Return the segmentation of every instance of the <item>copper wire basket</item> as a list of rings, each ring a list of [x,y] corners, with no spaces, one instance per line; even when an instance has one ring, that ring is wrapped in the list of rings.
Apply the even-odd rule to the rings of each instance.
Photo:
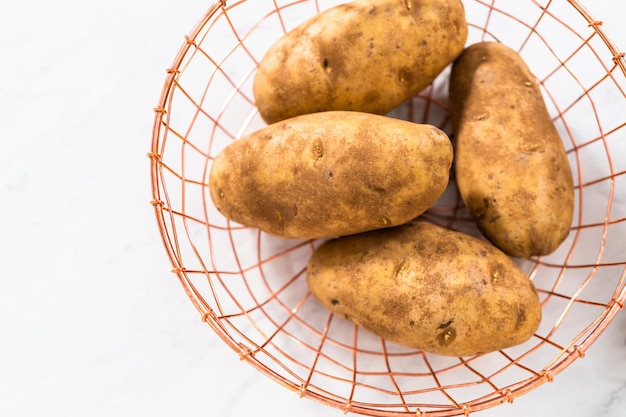
[[[626,303],[626,61],[601,26],[577,0],[530,1],[464,0],[469,29],[468,45],[481,40],[497,40],[519,51],[536,76],[568,154],[576,185],[576,208],[570,235],[555,253],[544,257],[516,260],[529,275],[539,291],[543,309],[543,323],[531,339],[523,345],[475,357],[449,358],[404,348],[380,339],[323,309],[309,293],[305,281],[305,264],[319,241],[282,240],[225,220],[211,204],[207,184],[212,160],[222,148],[243,135],[264,126],[253,101],[252,83],[258,62],[274,40],[309,17],[342,1],[310,0],[216,1],[188,34],[168,73],[157,107],[150,153],[153,205],[163,242],[179,281],[204,322],[245,361],[276,382],[302,396],[348,412],[374,416],[441,416],[464,415],[511,401],[551,380],[585,353]],[[427,89],[395,110],[392,115],[421,123],[431,123],[451,133],[446,110],[448,68]],[[474,227],[452,181],[448,191],[424,217],[449,227],[469,231]]]

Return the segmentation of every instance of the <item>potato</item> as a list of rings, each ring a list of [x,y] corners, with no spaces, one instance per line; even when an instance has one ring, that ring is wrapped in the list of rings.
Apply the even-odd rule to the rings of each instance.
[[[415,221],[404,225],[326,241],[312,254],[307,267],[307,283],[312,294],[330,311],[353,322],[386,340],[427,352],[449,356],[468,356],[497,350],[519,344],[529,339],[538,328],[541,318],[541,308],[538,296],[532,282],[510,258],[490,243],[471,236],[423,221]]]
[[[230,144],[217,155],[211,168],[209,184],[211,197],[216,208],[226,217],[245,226],[256,227],[272,235],[288,238],[308,239],[343,235],[402,224],[421,214],[437,200],[447,186],[452,158],[452,147],[448,136],[436,127],[366,113],[337,111],[302,115],[267,126]]]
[[[253,84],[253,93],[261,116],[268,124],[302,114],[333,110],[346,110],[385,114],[429,85],[440,72],[462,52],[467,36],[467,25],[463,6],[460,0],[356,0],[324,11],[289,32],[272,45],[260,62]]]
[[[572,175],[565,149],[558,132],[548,112],[535,78],[520,56],[510,48],[496,42],[482,42],[468,47],[455,63],[451,73],[449,96],[449,111],[455,134],[453,141],[455,148],[455,174],[461,196],[485,237],[510,256],[520,257],[546,255],[554,251],[568,235],[574,211],[574,189]]]

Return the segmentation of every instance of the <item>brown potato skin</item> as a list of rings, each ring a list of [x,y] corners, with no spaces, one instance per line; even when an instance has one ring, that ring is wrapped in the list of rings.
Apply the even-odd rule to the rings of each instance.
[[[572,175],[565,150],[558,132],[547,110],[535,78],[519,55],[510,48],[496,42],[483,42],[469,46],[454,64],[450,79],[449,111],[455,134],[453,141],[455,148],[455,173],[460,194],[485,237],[510,256],[519,257],[549,255],[562,243],[569,233],[574,209],[574,188]]]
[[[531,281],[509,257],[488,242],[423,221],[415,221],[404,225],[326,241],[312,254],[307,267],[307,283],[311,292],[328,310],[351,321],[384,339],[427,352],[448,356],[469,356],[494,351],[519,344],[529,339],[539,326],[541,319],[541,307],[537,293]]]
[[[325,10],[289,32],[272,45],[260,62],[254,81],[253,92],[261,116],[268,124],[305,113],[334,110],[346,110],[385,114],[428,86],[440,72],[462,52],[467,36],[467,25],[463,6],[460,0],[357,0]]]
[[[234,142],[222,150],[216,157],[211,168],[209,183],[211,197],[216,208],[226,217],[245,226],[256,227],[270,234],[285,238],[308,239],[346,235],[404,223],[420,215],[439,198],[447,186],[452,162],[452,145],[447,135],[438,128],[383,116],[356,112],[335,111],[307,114],[272,124]]]

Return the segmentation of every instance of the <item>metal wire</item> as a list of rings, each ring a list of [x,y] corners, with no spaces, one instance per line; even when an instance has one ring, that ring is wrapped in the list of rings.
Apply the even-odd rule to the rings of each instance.
[[[207,184],[211,161],[226,144],[264,125],[256,110],[251,90],[256,66],[271,43],[299,23],[341,0],[267,0],[214,2],[187,36],[168,71],[155,114],[150,154],[153,204],[158,226],[175,275],[200,314],[201,319],[244,360],[264,374],[299,395],[342,410],[372,416],[442,416],[465,415],[510,401],[552,380],[575,360],[580,359],[623,307],[626,299],[626,172],[626,121],[623,108],[606,103],[626,102],[626,60],[595,18],[577,1],[464,1],[470,30],[468,44],[482,40],[498,40],[519,51],[535,74],[568,153],[576,184],[576,209],[570,235],[556,252],[546,257],[518,260],[539,289],[543,310],[543,323],[528,343],[489,354],[464,358],[447,358],[412,350],[391,344],[324,310],[309,293],[305,281],[305,264],[319,242],[280,240],[227,221],[211,205]],[[449,132],[446,91],[448,70],[427,89],[394,111],[394,115],[418,122],[433,124]],[[474,226],[451,181],[451,188],[424,217],[452,228],[471,231]]]

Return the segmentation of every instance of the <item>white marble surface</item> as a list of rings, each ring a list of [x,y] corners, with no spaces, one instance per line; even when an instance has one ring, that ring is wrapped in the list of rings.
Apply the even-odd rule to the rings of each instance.
[[[154,110],[167,69],[187,34],[210,2],[189,0],[182,1],[62,0],[54,2],[37,0],[3,3],[0,12],[0,219],[0,261],[0,415],[25,417],[222,416],[266,415],[283,416],[340,416],[344,413],[301,398],[256,372],[229,349],[201,321],[172,274],[157,231],[150,200],[148,153]],[[510,403],[476,414],[482,417],[522,416],[617,417],[626,411],[626,311],[621,313],[587,354],[553,381]],[[587,0],[589,10],[600,20],[621,50],[626,49],[626,3],[621,0]]]

